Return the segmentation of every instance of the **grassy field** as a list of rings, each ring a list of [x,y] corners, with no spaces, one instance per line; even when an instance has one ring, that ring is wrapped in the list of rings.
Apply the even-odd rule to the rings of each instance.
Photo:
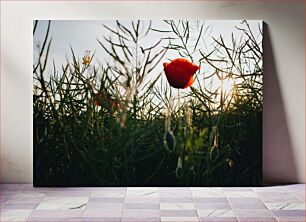
[[[168,21],[164,23],[169,27],[166,31],[153,28],[149,22],[133,21],[129,27],[117,21],[115,29],[105,26],[106,35],[98,40],[107,55],[107,61],[100,65],[94,64],[95,53],[85,52],[83,58],[77,57],[71,47],[71,59],[58,70],[55,65],[53,71],[47,75],[46,68],[51,61],[47,55],[53,43],[48,29],[40,47],[36,48],[38,56],[33,65],[34,85],[33,89],[34,147],[34,186],[250,186],[260,185],[262,176],[262,114],[263,100],[262,81],[263,73],[261,37],[256,37],[247,22],[243,21],[233,32],[238,33],[243,37],[237,40],[233,34],[230,43],[221,36],[212,36],[213,45],[211,51],[205,50],[203,37],[208,29],[204,23],[187,21]],[[201,67],[195,75],[195,82],[186,89],[175,89],[166,81],[162,81],[163,71],[159,72],[163,62],[169,61],[167,55],[170,51]],[[148,38],[151,33],[159,34],[163,37],[150,47],[144,48],[141,44],[142,39]],[[34,35],[39,22],[34,23]],[[210,70],[208,74],[204,70]]]

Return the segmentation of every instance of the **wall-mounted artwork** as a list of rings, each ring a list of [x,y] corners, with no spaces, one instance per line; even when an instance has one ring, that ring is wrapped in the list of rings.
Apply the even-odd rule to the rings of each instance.
[[[262,21],[250,20],[132,20],[79,21],[57,20],[52,21],[41,20],[33,22],[33,104],[34,186],[252,186],[261,185],[262,171],[262,120],[263,98],[263,50],[262,46],[263,32]]]

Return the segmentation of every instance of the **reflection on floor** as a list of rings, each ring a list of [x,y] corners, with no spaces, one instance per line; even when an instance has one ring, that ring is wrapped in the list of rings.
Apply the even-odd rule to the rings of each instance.
[[[199,221],[228,221],[232,222],[237,221],[247,222],[252,221],[257,221],[269,222],[276,221],[285,222],[305,221],[305,185],[301,184],[282,186],[251,188],[242,187],[230,188],[165,188],[148,187],[144,188],[135,188],[131,187],[127,188],[120,187],[104,188],[33,188],[31,184],[2,184],[0,196],[1,204],[1,221],[88,221],[92,222],[96,221],[123,222],[149,221],[153,222],[162,221],[184,221],[188,222]]]

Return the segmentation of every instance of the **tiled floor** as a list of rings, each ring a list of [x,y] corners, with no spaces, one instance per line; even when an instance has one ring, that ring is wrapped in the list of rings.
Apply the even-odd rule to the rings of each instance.
[[[251,188],[137,188],[33,188],[31,184],[1,184],[1,221],[88,221],[92,222],[97,221],[123,222],[150,221],[154,222],[161,221],[173,221],[177,222],[182,221],[188,222],[201,221],[213,222],[214,221],[271,222],[275,221],[284,222],[290,222],[305,221],[305,184],[269,187]]]

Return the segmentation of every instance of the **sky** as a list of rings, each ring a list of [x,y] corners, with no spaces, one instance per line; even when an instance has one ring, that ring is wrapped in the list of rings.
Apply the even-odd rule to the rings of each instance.
[[[113,38],[109,31],[102,26],[105,25],[115,30],[116,30],[116,22],[112,20],[97,21],[95,20],[52,20],[51,22],[50,37],[52,37],[52,43],[49,54],[49,61],[47,67],[47,73],[52,73],[53,69],[53,60],[58,70],[68,59],[71,63],[71,54],[70,47],[72,47],[77,58],[81,59],[86,51],[95,52],[95,58],[91,65],[99,64],[110,60],[110,58],[98,42],[97,38],[103,43],[105,43],[103,36]],[[237,30],[235,26],[241,26],[241,20],[190,20],[190,27],[195,27],[199,24],[204,24],[204,28],[205,32],[203,32],[199,47],[203,52],[208,53],[213,49],[213,38],[219,38],[220,34],[224,39],[226,44],[231,44],[232,32],[236,39],[240,39],[242,32]],[[37,58],[37,53],[36,46],[42,44],[46,30],[48,21],[42,19],[38,24],[35,34],[33,37],[33,56],[34,62]],[[147,37],[142,39],[140,43],[144,48],[152,46],[163,37],[172,36],[168,33],[154,32],[150,32]],[[152,79],[163,71],[162,63],[180,57],[179,53],[169,49],[165,56],[157,66],[156,70],[152,75]],[[262,38],[258,28],[262,29],[262,21],[256,20],[248,20],[251,29],[255,36],[261,41]],[[152,20],[152,28],[162,30],[170,30],[169,25],[161,20]],[[211,67],[205,65],[201,68],[201,72],[205,74],[212,72]],[[191,42],[196,42],[198,31],[194,30],[190,35]],[[131,27],[131,21],[127,20],[121,21],[121,23],[127,27]],[[167,42],[163,41],[160,47],[155,50],[157,51],[167,44]],[[148,26],[149,21],[142,21],[144,27]],[[161,81],[166,82],[166,78],[164,74],[161,77]]]

